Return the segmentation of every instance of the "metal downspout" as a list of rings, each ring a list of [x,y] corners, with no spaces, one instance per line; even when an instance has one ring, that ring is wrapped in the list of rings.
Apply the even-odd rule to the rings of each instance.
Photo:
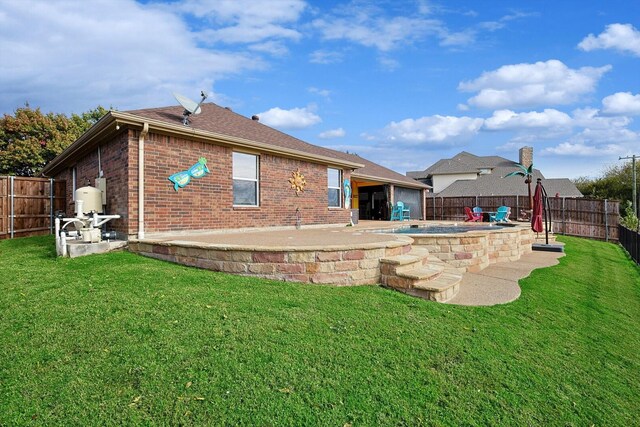
[[[138,176],[139,180],[138,191],[138,206],[139,210],[138,215],[138,239],[144,239],[144,142],[149,130],[149,124],[145,122],[139,136],[138,147]]]

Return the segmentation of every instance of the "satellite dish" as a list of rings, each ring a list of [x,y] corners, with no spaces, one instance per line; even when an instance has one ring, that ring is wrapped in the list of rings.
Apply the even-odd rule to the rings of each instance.
[[[201,91],[201,96],[202,98],[198,104],[196,102],[184,96],[177,93],[173,93],[175,98],[184,109],[183,116],[183,121],[182,121],[185,126],[190,124],[189,117],[192,114],[197,115],[201,113],[201,104],[204,102],[208,95],[203,91]]]

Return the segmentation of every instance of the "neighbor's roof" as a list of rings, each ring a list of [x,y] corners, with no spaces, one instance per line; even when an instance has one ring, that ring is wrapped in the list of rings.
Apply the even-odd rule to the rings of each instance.
[[[474,180],[457,180],[435,196],[440,197],[479,196],[511,196],[515,195],[524,196],[528,196],[528,189],[523,177],[518,176],[504,177],[509,173],[518,169],[512,165],[515,163],[511,162],[511,166],[502,166],[494,168],[490,174],[480,175]],[[534,169],[532,187],[532,191],[535,186],[536,179],[540,177],[549,197],[557,194],[561,197],[583,197],[582,193],[578,190],[574,183],[565,178],[557,179],[545,179],[540,170]]]
[[[186,126],[182,124],[183,107],[177,106],[135,110],[123,112],[111,111],[45,167],[43,173],[48,175],[55,174],[57,170],[65,165],[65,160],[98,144],[99,140],[114,134],[119,127],[124,125],[141,129],[146,122],[150,131],[181,135],[186,138],[195,137],[217,143],[252,149],[305,160],[354,169],[360,174],[420,188],[427,188],[424,184],[356,156],[311,144],[246,117],[212,103],[203,103],[201,107],[202,113],[190,116],[190,125]]]
[[[432,165],[423,171],[415,171],[407,172],[407,176],[417,179],[424,179],[434,175],[469,173],[476,173],[483,169],[490,169],[502,166],[511,166],[514,162],[499,156],[477,156],[464,151],[449,159],[442,159]]]

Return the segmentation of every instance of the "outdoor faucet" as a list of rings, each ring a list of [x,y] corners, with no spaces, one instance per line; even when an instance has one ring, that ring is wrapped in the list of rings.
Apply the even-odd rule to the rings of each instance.
[[[297,207],[296,210],[296,229],[300,229],[301,227],[301,220],[302,222],[301,216],[301,212],[299,207]]]

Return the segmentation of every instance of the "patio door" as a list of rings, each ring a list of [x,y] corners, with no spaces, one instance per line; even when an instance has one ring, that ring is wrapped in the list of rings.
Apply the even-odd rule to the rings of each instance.
[[[385,186],[381,185],[375,186],[365,186],[359,187],[358,203],[359,209],[359,218],[362,220],[388,220],[389,216],[387,194],[386,196]]]

